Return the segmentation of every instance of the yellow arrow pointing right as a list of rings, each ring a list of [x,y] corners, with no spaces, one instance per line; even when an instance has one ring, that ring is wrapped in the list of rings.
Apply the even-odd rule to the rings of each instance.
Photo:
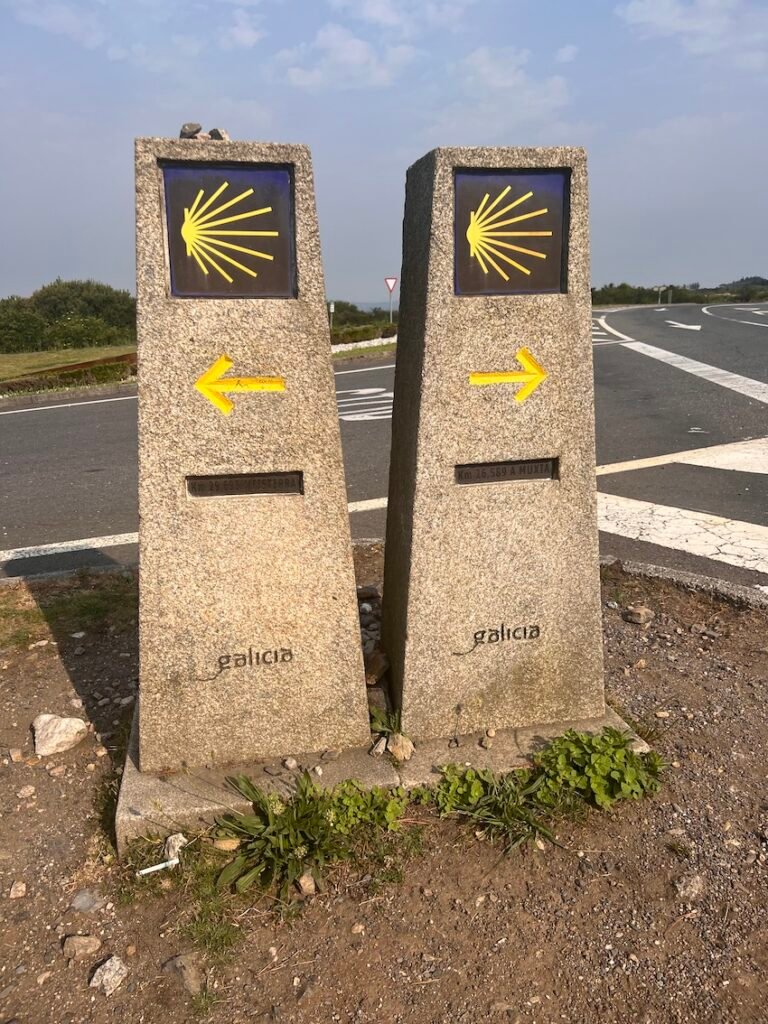
[[[538,362],[527,348],[521,348],[516,352],[515,357],[523,369],[510,371],[472,372],[469,376],[469,383],[473,386],[483,386],[505,384],[520,384],[524,385],[515,394],[516,401],[523,403],[547,378],[548,374]]]

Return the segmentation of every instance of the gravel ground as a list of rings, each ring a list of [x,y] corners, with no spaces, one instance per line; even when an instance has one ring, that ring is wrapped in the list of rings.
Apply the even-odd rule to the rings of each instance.
[[[244,939],[228,958],[196,960],[208,980],[208,996],[193,1000],[184,987],[185,972],[161,970],[170,957],[195,950],[186,928],[191,910],[185,886],[163,879],[148,893],[126,900],[126,871],[116,864],[102,825],[138,679],[131,581],[104,576],[0,590],[0,711],[0,1024],[103,1022],[170,1024],[208,1019],[223,1022],[380,1022],[418,1024],[499,1022],[635,1022],[639,1024],[768,1022],[768,795],[766,788],[768,612],[741,608],[661,582],[628,576],[617,565],[604,571],[606,687],[618,712],[657,732],[651,743],[672,763],[659,797],[557,827],[561,847],[531,848],[507,857],[453,823],[420,816],[423,853],[378,874],[345,867],[290,920],[280,921],[265,902],[239,903],[234,920]],[[40,759],[33,755],[30,723],[41,712],[84,717],[91,732],[73,751]],[[127,966],[127,977],[109,997],[88,984],[97,966],[114,954]],[[356,562],[360,582],[380,580],[381,548],[358,551]],[[656,617],[645,627],[623,621],[622,611],[634,602],[651,607]],[[78,933],[100,941],[82,944],[82,960],[65,958],[63,940]],[[75,612],[62,612],[75,594]]]

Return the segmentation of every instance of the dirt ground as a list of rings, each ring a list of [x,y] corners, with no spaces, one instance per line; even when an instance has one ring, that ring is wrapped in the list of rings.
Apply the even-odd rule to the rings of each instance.
[[[208,973],[208,996],[194,1000],[161,966],[176,954],[193,950],[186,886],[158,880],[151,890],[131,894],[104,832],[137,680],[134,580],[116,574],[0,589],[0,1021],[22,1024],[238,1022],[391,1022],[395,1024],[475,1024],[479,1021],[738,1024],[768,1021],[768,798],[766,680],[768,673],[768,614],[627,575],[617,566],[604,572],[606,689],[612,706],[636,723],[671,764],[658,797],[557,827],[561,847],[529,848],[506,857],[456,824],[421,815],[422,852],[388,871],[340,869],[326,892],[310,899],[297,915],[281,921],[264,900],[238,903],[233,919],[241,940],[227,956],[201,956]],[[93,732],[69,753],[38,760],[34,757],[29,725],[39,712],[83,716]],[[95,966],[112,953],[123,959],[130,973],[109,998],[87,985]],[[102,948],[81,961],[64,959],[62,940],[77,932],[99,937]],[[381,550],[357,557],[358,579],[369,583],[381,573]],[[622,608],[639,601],[657,613],[648,627],[623,622]],[[93,910],[79,913],[69,905],[83,889],[91,891]],[[25,894],[11,899],[11,887],[22,881]]]

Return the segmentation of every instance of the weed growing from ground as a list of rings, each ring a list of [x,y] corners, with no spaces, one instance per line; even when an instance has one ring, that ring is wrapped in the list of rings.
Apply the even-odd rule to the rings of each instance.
[[[534,773],[542,778],[542,784],[537,793],[537,803],[557,809],[560,805],[572,803],[575,798],[602,809],[608,809],[617,801],[623,799],[637,799],[658,791],[664,760],[654,752],[639,754],[631,749],[632,735],[607,726],[599,735],[591,735],[570,730],[555,740],[534,758]]]
[[[370,711],[370,724],[371,732],[387,736],[401,732],[400,711],[382,711],[380,708],[374,707]]]
[[[570,730],[535,756],[533,768],[500,776],[490,772],[454,765],[443,767],[436,791],[422,790],[412,795],[421,803],[432,803],[443,817],[456,814],[466,817],[492,839],[500,839],[508,850],[537,837],[555,841],[546,821],[557,815],[583,816],[590,807],[607,809],[620,799],[635,799],[657,792],[664,763],[656,753],[638,754],[631,749],[632,736],[608,727],[595,736]]]
[[[366,789],[353,780],[329,789],[319,788],[306,773],[299,778],[295,794],[286,798],[262,790],[244,775],[228,780],[252,805],[252,813],[231,813],[217,821],[217,834],[240,840],[235,856],[212,847],[210,833],[199,836],[181,851],[181,867],[170,871],[137,878],[135,870],[163,860],[163,840],[135,843],[123,867],[116,897],[121,903],[172,888],[185,897],[177,929],[212,959],[225,959],[243,936],[237,919],[252,889],[271,899],[274,909],[285,918],[298,911],[296,882],[308,872],[321,890],[327,870],[346,861],[373,891],[403,880],[405,863],[422,852],[429,811],[467,821],[474,832],[500,844],[507,852],[532,840],[556,842],[552,826],[561,816],[586,816],[591,809],[608,809],[622,799],[637,799],[657,792],[664,763],[656,753],[635,754],[630,736],[609,727],[597,736],[568,731],[535,756],[532,767],[502,775],[458,765],[443,766],[435,789]],[[423,805],[416,817],[405,818],[409,805]],[[683,859],[690,851],[670,844],[670,850]]]
[[[285,899],[296,881],[308,871],[319,882],[327,866],[352,858],[356,843],[366,831],[395,830],[409,802],[404,790],[365,789],[355,782],[345,782],[329,790],[319,789],[306,773],[300,777],[295,795],[285,803],[275,793],[266,794],[244,776],[229,779],[230,784],[253,804],[253,814],[230,814],[219,820],[222,833],[241,839],[242,850],[221,874],[219,887],[234,886],[236,891],[243,892],[255,885],[263,889],[276,888],[280,899]]]

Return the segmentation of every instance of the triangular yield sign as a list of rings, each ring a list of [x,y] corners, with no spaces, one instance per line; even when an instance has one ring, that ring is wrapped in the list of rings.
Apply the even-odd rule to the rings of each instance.
[[[385,283],[390,293],[392,293],[397,283],[397,277],[385,277]]]

